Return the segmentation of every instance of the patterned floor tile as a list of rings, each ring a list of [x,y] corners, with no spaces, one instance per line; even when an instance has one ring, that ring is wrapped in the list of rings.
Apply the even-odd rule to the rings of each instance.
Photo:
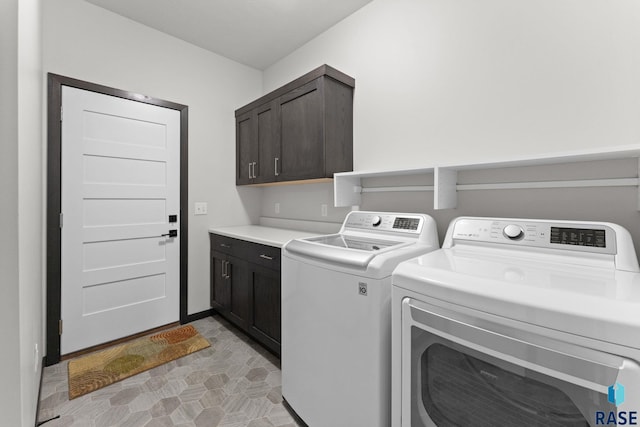
[[[297,425],[292,417],[283,405],[274,405],[271,411],[267,417],[275,426],[281,426],[290,425],[297,426]]]
[[[192,422],[204,410],[200,403],[196,401],[190,402],[184,402],[172,413],[170,417],[173,421],[175,425],[177,425]]]
[[[140,387],[131,387],[120,391],[109,399],[111,406],[127,405],[140,395],[141,391]]]
[[[109,427],[114,426],[120,424],[129,417],[130,413],[129,407],[120,405],[120,406],[111,408],[107,411],[100,414],[95,420],[95,427]]]
[[[162,399],[154,404],[150,410],[150,415],[155,418],[159,418],[164,416],[168,416],[179,407],[181,403],[179,398],[175,397]]]
[[[133,413],[128,417],[121,423],[121,427],[144,427],[151,419],[151,415],[146,411],[139,412]]]
[[[212,390],[208,390],[199,401],[201,405],[205,408],[213,408],[221,406],[224,401],[228,398],[227,394],[221,389],[214,389]]]
[[[129,408],[131,409],[132,413],[145,411],[148,412],[157,402],[157,397],[154,393],[148,392],[144,392],[139,395],[129,404]]]
[[[44,369],[42,384],[39,420],[43,421],[57,416],[61,417],[46,423],[43,427],[232,427],[298,427],[282,404],[281,389],[281,377],[278,359],[223,320],[216,316],[192,322],[195,328],[212,343],[211,347],[160,366],[71,401],[68,400],[67,361]]]

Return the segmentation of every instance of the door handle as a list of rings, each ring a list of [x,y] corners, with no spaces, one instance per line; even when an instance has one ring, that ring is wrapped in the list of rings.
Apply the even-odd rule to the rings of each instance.
[[[273,257],[263,254],[260,254],[259,257],[263,259],[269,260],[273,260]]]
[[[252,178],[254,178],[255,180],[256,176],[255,169],[257,162],[254,162],[252,163],[253,167],[253,174]]]
[[[226,244],[222,243],[221,242],[220,247],[221,247],[229,249],[231,248],[231,245]]]
[[[169,230],[169,232],[161,235],[160,237],[163,237],[167,236],[171,238],[179,236],[178,235],[178,231],[176,230]]]
[[[275,176],[279,176],[278,167],[279,158],[277,157],[275,158],[274,159],[274,166]]]
[[[228,268],[229,264],[228,261],[222,261],[222,273],[221,275],[223,279],[227,279],[229,277],[228,274]]]
[[[251,174],[252,163],[250,163],[248,164],[249,170],[248,178],[251,179],[252,179],[252,172]]]
[[[227,261],[225,261],[226,265],[226,279],[230,279],[231,277],[231,271],[229,267],[230,267],[230,263]]]

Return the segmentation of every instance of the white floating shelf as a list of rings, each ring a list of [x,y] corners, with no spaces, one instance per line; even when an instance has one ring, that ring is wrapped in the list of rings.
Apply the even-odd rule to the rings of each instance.
[[[433,192],[435,210],[457,208],[457,191],[516,189],[565,188],[590,187],[614,187],[635,186],[640,188],[640,170],[635,176],[619,178],[528,181],[497,183],[458,184],[458,171],[534,166],[633,158],[640,159],[640,144],[603,149],[561,153],[536,157],[528,157],[473,164],[454,164],[413,169],[352,172],[338,173],[334,175],[335,207],[356,206],[362,204],[362,193],[387,192]],[[434,185],[419,185],[376,187],[363,188],[361,179],[368,178],[403,176],[409,175],[433,175]],[[640,210],[640,191],[638,197],[638,210]]]
[[[369,188],[363,188],[361,182],[361,178],[402,176],[411,175],[426,175],[433,174],[434,168],[421,168],[419,169],[391,170],[381,171],[346,172],[334,174],[334,202],[336,207],[343,207],[361,205],[361,194],[368,192],[403,191],[433,191],[433,186],[413,186],[391,187]]]

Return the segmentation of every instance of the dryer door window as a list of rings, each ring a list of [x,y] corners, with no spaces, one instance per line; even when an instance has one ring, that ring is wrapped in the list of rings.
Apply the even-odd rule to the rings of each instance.
[[[410,399],[410,405],[404,406],[410,413],[403,413],[403,426],[419,427],[426,426],[482,426],[490,427],[535,426],[545,427],[552,426],[583,427],[612,424],[611,419],[622,411],[637,411],[637,394],[640,370],[634,361],[586,348],[580,356],[570,351],[581,347],[566,345],[561,350],[539,345],[542,341],[531,335],[530,340],[523,340],[521,330],[517,339],[507,336],[503,327],[500,334],[478,327],[478,322],[463,323],[453,319],[451,315],[443,316],[433,312],[427,312],[409,305],[410,317],[403,315],[403,328],[408,327],[405,333],[411,349],[403,348],[402,362],[408,367],[402,380],[402,399]],[[619,382],[626,383],[628,389],[626,406],[617,408],[612,402],[607,387]],[[542,338],[547,345],[550,340]]]
[[[587,427],[597,410],[616,410],[607,400],[607,396],[596,392],[564,383],[554,378],[504,362],[445,341],[428,346],[416,362],[415,379],[419,393],[415,400],[417,416],[424,411],[436,426],[484,426],[491,427],[520,425],[525,426],[548,426]]]

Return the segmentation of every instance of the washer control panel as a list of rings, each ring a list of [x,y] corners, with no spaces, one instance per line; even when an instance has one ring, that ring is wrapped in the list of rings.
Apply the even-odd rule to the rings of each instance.
[[[364,212],[354,211],[349,214],[345,221],[344,226],[346,228],[383,231],[392,232],[399,232],[415,234],[421,234],[425,218],[419,215]]]
[[[566,223],[542,220],[538,221],[528,220],[462,218],[455,221],[452,237],[455,240],[460,240],[496,243],[587,252],[593,252],[609,254],[616,254],[616,240],[615,231],[607,225],[588,222],[570,222]]]

